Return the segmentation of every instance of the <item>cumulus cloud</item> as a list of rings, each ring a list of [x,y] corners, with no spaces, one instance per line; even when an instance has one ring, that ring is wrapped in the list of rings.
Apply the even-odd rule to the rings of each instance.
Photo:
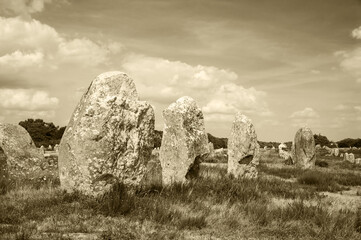
[[[133,54],[128,56],[124,59],[123,66],[124,71],[128,72],[136,81],[141,98],[147,99],[164,104],[168,104],[185,95],[192,96],[203,108],[206,120],[211,121],[230,121],[236,111],[242,111],[246,113],[254,113],[259,115],[266,114],[271,114],[265,101],[265,93],[252,88],[246,88],[237,84],[238,78],[237,74],[229,70],[217,68],[212,66],[206,66],[200,65],[194,66],[181,62]]]
[[[359,47],[349,51],[338,51],[334,53],[335,56],[340,58],[340,67],[345,71],[349,73],[355,77],[356,78],[356,82],[359,83],[361,82],[361,67],[360,69],[361,63],[361,47]],[[361,39],[361,26],[352,31],[352,37],[356,39]]]
[[[30,14],[43,11],[45,4],[45,3],[49,3],[53,0],[0,0],[0,12],[4,14],[19,16],[17,15],[29,16]]]
[[[272,115],[268,108],[266,102],[264,101],[265,93],[252,88],[247,89],[242,86],[232,83],[225,83],[227,84],[220,85],[219,89],[215,93],[205,107],[203,107],[203,112],[211,114],[220,114],[218,113],[230,114],[232,115],[238,111],[241,111],[245,113],[257,114],[263,116]]]
[[[50,97],[48,93],[44,91],[35,90],[31,89],[0,89],[0,106],[5,109],[10,110],[25,110],[36,111],[51,110],[57,108],[59,102],[58,98],[54,97]]]
[[[15,51],[15,52],[1,56],[0,57],[0,67],[4,68],[7,67],[15,69],[33,66],[41,66],[43,61],[44,56],[43,53],[39,52],[28,53],[24,53],[20,51]]]
[[[2,67],[2,72],[6,72],[9,69],[18,69],[19,71],[26,67],[39,66],[44,66],[50,69],[56,69],[62,64],[75,64],[79,67],[92,67],[108,63],[110,55],[117,53],[122,49],[121,45],[115,42],[95,42],[86,38],[82,38],[68,39],[62,36],[53,28],[34,19],[26,20],[18,17],[12,18],[8,18],[0,17],[0,59]]]
[[[304,109],[299,111],[293,112],[290,116],[290,117],[292,120],[291,125],[295,127],[302,127],[307,126],[314,127],[318,127],[320,126],[320,122],[319,120],[320,116],[319,115],[313,108],[307,107]]]
[[[319,114],[313,109],[309,107],[306,107],[305,109],[298,111],[295,112],[290,115],[290,118],[297,119],[304,119],[315,118],[319,118]]]
[[[353,30],[351,34],[353,38],[358,39],[360,39],[361,41],[361,26]]]
[[[334,109],[338,111],[341,111],[349,109],[349,106],[347,106],[343,104],[338,104],[337,107],[336,105]]]

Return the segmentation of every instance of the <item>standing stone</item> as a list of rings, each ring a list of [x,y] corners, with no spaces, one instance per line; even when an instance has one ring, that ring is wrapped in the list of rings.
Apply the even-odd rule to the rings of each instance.
[[[59,150],[59,145],[57,143],[54,147],[54,150],[57,154]]]
[[[305,127],[298,130],[295,136],[294,142],[295,146],[294,147],[295,151],[294,156],[294,161],[296,165],[297,166],[301,168],[306,169],[313,168],[315,164],[316,159],[315,148],[315,143],[312,131],[309,128]]]
[[[39,151],[36,147],[32,139],[29,134],[24,128],[19,125],[5,124],[0,124],[0,152],[1,157],[0,164],[2,169],[6,169],[1,171],[4,176],[4,172],[11,180],[18,180],[34,178],[41,172],[41,166],[44,161],[44,157]]]
[[[283,143],[281,143],[278,147],[279,150],[282,150],[287,149],[287,146]]]
[[[356,158],[355,160],[355,164],[360,165],[361,163],[361,158]]]
[[[333,153],[335,153],[333,154],[337,157],[339,154],[339,149],[337,148],[335,148]]]
[[[150,160],[148,162],[146,167],[146,171],[142,180],[142,181],[141,185],[147,187],[158,186],[162,186],[162,168],[159,159],[159,150],[153,149]]]
[[[127,184],[136,185],[140,184],[146,171],[146,165],[150,158],[153,145],[154,119],[154,111],[150,104],[140,101],[133,80],[124,73],[118,72],[106,72],[95,78],[88,89],[82,97],[72,116],[59,145],[59,168],[61,187],[66,190],[71,191],[75,189],[83,192],[88,195],[98,195],[105,192],[110,187],[109,183],[115,180],[121,181]]]
[[[193,99],[189,97],[182,97],[163,111],[163,117],[165,122],[164,126],[162,142],[160,150],[160,160],[162,168],[162,172],[163,184],[168,185],[175,182],[184,182],[188,179],[198,176],[199,165],[203,156],[209,152],[208,145],[208,138],[204,126],[203,114],[201,110]]]
[[[213,158],[215,154],[214,146],[212,142],[208,142],[208,146],[209,152],[208,154],[209,158]]]
[[[45,154],[45,149],[43,145],[39,148],[39,150],[41,154]]]
[[[253,125],[250,119],[244,115],[238,112],[233,123],[231,130],[231,134],[229,138],[228,145],[228,173],[238,178],[242,177],[247,178],[255,178],[259,175],[256,167],[259,163],[259,145],[257,141],[257,136]]]
[[[7,157],[4,151],[0,145],[0,195],[6,193],[8,185],[9,178],[8,177],[7,159]]]
[[[345,153],[344,156],[344,161],[349,161],[348,153]]]
[[[351,154],[348,154],[348,161],[352,163],[355,163],[355,157],[353,153],[349,153]]]
[[[344,156],[343,152],[342,154],[341,152],[340,157],[343,158]]]
[[[333,153],[332,149],[326,146],[324,146],[324,149],[326,149],[328,154],[331,154],[332,156],[332,151]]]

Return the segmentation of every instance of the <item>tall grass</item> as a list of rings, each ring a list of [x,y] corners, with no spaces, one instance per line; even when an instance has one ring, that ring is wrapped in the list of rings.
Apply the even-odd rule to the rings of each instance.
[[[51,217],[58,219],[69,219],[69,215],[76,213],[76,216],[83,216],[76,221],[97,216],[114,219],[126,219],[130,222],[139,222],[139,224],[156,224],[156,226],[164,226],[174,232],[186,230],[194,231],[216,227],[210,223],[227,224],[233,232],[238,229],[237,224],[246,219],[259,230],[277,238],[288,238],[329,239],[340,238],[351,239],[357,235],[361,228],[361,210],[357,213],[346,211],[342,211],[335,213],[329,212],[327,208],[321,204],[317,186],[323,186],[325,180],[320,176],[315,176],[313,171],[294,171],[298,178],[298,182],[288,182],[278,179],[267,178],[249,179],[235,179],[220,172],[217,178],[213,178],[205,176],[192,180],[185,184],[175,184],[166,187],[158,186],[149,186],[141,188],[133,188],[120,183],[115,183],[109,192],[98,198],[86,196],[79,192],[67,193],[58,189],[51,188],[35,190],[31,189],[12,191],[0,197],[0,225],[7,224],[18,227],[0,230],[12,233],[19,232],[22,226],[29,222],[42,222]],[[102,233],[100,239],[133,239],[139,237],[138,233],[124,226],[121,231],[117,228],[109,228]],[[212,207],[224,206],[223,210],[235,209],[232,213],[223,215],[223,219],[213,219],[218,213]],[[287,204],[283,206],[272,205],[271,198],[279,198],[287,200]],[[93,229],[85,224],[79,224],[79,231],[89,231]],[[155,239],[162,235],[154,235]],[[331,178],[336,182],[337,177]]]

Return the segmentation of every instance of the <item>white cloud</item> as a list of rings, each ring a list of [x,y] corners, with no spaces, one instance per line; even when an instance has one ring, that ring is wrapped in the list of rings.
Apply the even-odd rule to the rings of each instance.
[[[49,3],[53,0],[0,0],[0,12],[13,15],[23,15],[27,16],[33,13],[43,11],[45,3]]]
[[[354,106],[354,109],[359,112],[361,113],[361,106]]]
[[[319,114],[313,109],[309,107],[307,107],[303,110],[297,111],[291,114],[290,117],[290,118],[297,119],[306,119],[319,118]]]
[[[20,51],[16,51],[12,53],[4,55],[0,57],[0,67],[5,68],[3,67],[8,67],[16,69],[21,68],[35,66],[41,66],[43,61],[44,56],[43,53],[39,52],[28,53],[24,53]]]
[[[212,94],[211,98],[207,104],[203,109],[204,112],[210,114],[224,113],[225,114],[234,114],[238,111],[241,111],[247,114],[257,114],[263,116],[267,116],[271,114],[264,100],[265,93],[252,88],[247,89],[239,85],[232,83],[227,83],[220,86],[218,90],[213,94]]]
[[[361,82],[361,67],[360,69],[361,63],[361,47],[359,47],[351,51],[339,51],[339,53],[335,53],[335,56],[341,58],[340,65],[341,68],[345,71],[349,73],[356,78],[356,82],[359,83]]]
[[[125,72],[135,79],[141,98],[165,104],[169,104],[178,98],[187,95],[193,97],[203,109],[206,120],[215,121],[233,120],[233,115],[236,111],[240,111],[261,115],[270,115],[271,113],[265,101],[265,93],[252,88],[246,88],[236,83],[239,80],[237,74],[229,70],[221,69],[211,66],[204,66],[200,65],[194,66],[178,61],[170,61],[166,59],[142,56],[133,54],[126,57],[122,65]]]
[[[0,106],[5,109],[36,111],[51,110],[57,108],[59,102],[58,98],[54,97],[50,97],[47,92],[29,89],[0,89]]]
[[[361,26],[353,30],[351,34],[353,38],[357,39],[361,39]]]
[[[338,111],[341,111],[349,109],[349,106],[347,106],[343,104],[338,104],[337,107],[336,105],[334,109]]]
[[[41,64],[51,69],[55,69],[62,64],[74,64],[80,67],[99,66],[97,65],[107,64],[111,54],[119,53],[123,47],[119,43],[115,42],[106,43],[102,42],[97,43],[86,38],[67,39],[59,35],[55,29],[34,19],[26,20],[18,17],[14,18],[6,18],[0,17],[0,58],[6,59],[2,61],[2,71],[6,72],[6,67],[12,69],[16,68],[19,70],[31,66],[36,58],[36,64]],[[9,64],[5,65],[8,60]]]
[[[290,117],[292,120],[291,125],[294,127],[302,127],[307,126],[312,128],[316,128],[320,127],[320,116],[313,108],[307,107],[305,109],[298,111],[295,112],[290,115]]]
[[[105,64],[108,60],[109,51],[106,46],[101,46],[90,40],[85,38],[80,39],[75,39],[68,41],[62,40],[59,45],[58,54],[62,61],[66,63],[81,63],[86,66],[96,66],[101,64]]]

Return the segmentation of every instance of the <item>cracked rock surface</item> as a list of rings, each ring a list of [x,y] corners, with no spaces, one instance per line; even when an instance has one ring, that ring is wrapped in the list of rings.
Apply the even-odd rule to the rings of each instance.
[[[41,165],[44,161],[44,157],[36,147],[32,139],[27,131],[23,127],[19,125],[7,124],[0,124],[0,178],[8,180],[10,179],[15,180],[26,179],[30,179],[37,175],[37,173],[42,170]]]
[[[97,195],[106,191],[110,186],[111,181],[116,180],[132,185],[140,184],[146,171],[146,166],[151,154],[153,146],[154,118],[154,111],[150,104],[139,100],[135,85],[132,79],[122,72],[108,72],[100,75],[93,81],[77,106],[65,131],[59,147],[59,171],[61,188],[71,191],[75,189],[90,195]]]
[[[237,178],[255,178],[259,175],[256,167],[259,163],[259,145],[257,141],[257,136],[253,125],[250,119],[246,116],[238,112],[236,116],[231,129],[231,133],[228,142],[228,174],[230,174]]]
[[[294,147],[293,160],[295,165],[301,168],[306,169],[314,168],[316,159],[315,148],[315,143],[313,134],[311,130],[312,129],[306,128],[308,127],[304,127],[300,129],[296,132],[296,133],[294,141]]]
[[[203,156],[209,152],[207,135],[205,131],[203,114],[201,110],[193,99],[189,97],[182,97],[163,111],[164,125],[162,142],[160,150],[160,159],[162,170],[162,182],[166,185],[176,182],[185,182],[187,178],[197,177],[200,162]]]

